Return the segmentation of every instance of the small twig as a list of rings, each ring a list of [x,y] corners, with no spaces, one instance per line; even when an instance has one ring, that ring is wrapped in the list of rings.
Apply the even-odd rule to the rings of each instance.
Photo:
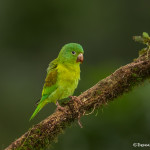
[[[94,104],[94,107],[90,113],[85,114],[83,115],[87,115],[87,116],[92,114],[93,112],[94,114],[95,109],[97,104]]]
[[[26,140],[29,136],[31,132],[31,128],[30,130],[29,128],[27,136],[24,140],[20,147],[21,148],[22,148],[24,144],[26,141]]]

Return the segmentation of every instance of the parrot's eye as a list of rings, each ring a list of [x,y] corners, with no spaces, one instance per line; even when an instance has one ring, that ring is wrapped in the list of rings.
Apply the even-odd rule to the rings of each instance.
[[[75,55],[77,53],[74,51],[72,51],[72,54]]]

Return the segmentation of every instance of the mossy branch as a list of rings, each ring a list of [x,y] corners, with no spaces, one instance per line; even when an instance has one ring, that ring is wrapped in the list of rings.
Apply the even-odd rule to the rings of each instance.
[[[44,149],[48,147],[51,143],[57,139],[58,135],[62,133],[64,129],[71,125],[74,121],[78,119],[79,117],[84,116],[85,112],[93,110],[95,108],[99,108],[103,105],[104,105],[113,100],[119,96],[125,93],[130,91],[135,85],[138,85],[148,78],[150,77],[150,56],[149,51],[150,39],[148,35],[148,34],[143,33],[143,36],[134,37],[135,40],[147,45],[147,46],[137,59],[130,63],[118,69],[113,73],[111,75],[100,81],[95,85],[77,97],[84,103],[81,104],[74,101],[70,101],[67,105],[66,103],[65,109],[67,113],[61,111],[57,111],[41,122],[35,125],[30,129],[23,135],[6,148],[6,150],[13,150],[17,149],[22,150],[30,150],[34,149],[35,150]]]

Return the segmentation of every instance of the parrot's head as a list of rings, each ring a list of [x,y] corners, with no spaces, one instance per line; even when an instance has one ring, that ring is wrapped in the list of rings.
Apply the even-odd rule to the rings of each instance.
[[[83,53],[84,53],[83,49],[81,45],[76,43],[70,43],[65,45],[64,45],[61,50],[58,57],[61,62],[64,63],[79,64],[83,62]]]

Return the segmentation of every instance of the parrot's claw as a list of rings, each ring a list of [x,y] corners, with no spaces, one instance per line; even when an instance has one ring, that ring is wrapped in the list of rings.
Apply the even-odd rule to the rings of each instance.
[[[71,100],[76,102],[81,105],[84,103],[76,96],[70,96],[68,97],[72,99]]]
[[[67,113],[64,107],[60,106],[61,105],[57,102],[56,101],[57,109],[55,110],[59,110],[64,112]]]

